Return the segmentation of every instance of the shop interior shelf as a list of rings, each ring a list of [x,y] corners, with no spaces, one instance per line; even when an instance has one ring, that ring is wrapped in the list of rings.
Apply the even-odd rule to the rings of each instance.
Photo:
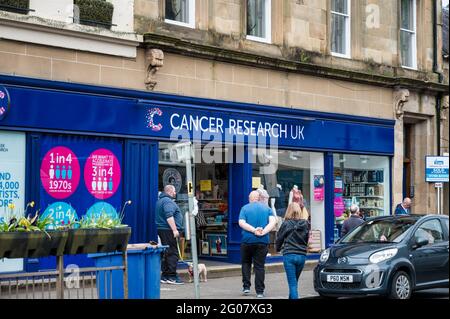
[[[375,198],[384,199],[384,196],[380,196],[370,195],[372,196],[366,195],[352,195],[350,196],[344,196],[342,197],[349,198],[355,197],[366,198]]]
[[[383,185],[383,183],[379,182],[346,182],[346,184],[378,184]]]

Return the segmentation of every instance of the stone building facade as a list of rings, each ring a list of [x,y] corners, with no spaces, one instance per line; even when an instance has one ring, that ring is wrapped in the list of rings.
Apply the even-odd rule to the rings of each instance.
[[[153,0],[117,1],[107,0],[123,8],[121,16],[114,16],[112,30],[77,25],[70,21],[72,1],[65,0],[67,6],[57,9],[38,7],[43,1],[32,1],[29,7],[37,9],[26,16],[0,11],[0,73],[18,76],[167,93],[197,97],[395,120],[395,154],[392,164],[392,204],[399,203],[405,194],[413,196],[413,211],[431,213],[436,211],[436,193],[433,185],[424,181],[425,155],[438,154],[437,125],[442,125],[441,138],[448,129],[448,115],[437,120],[437,103],[447,106],[443,113],[448,114],[448,68],[443,81],[440,75],[444,73],[442,56],[433,52],[441,52],[442,41],[441,32],[434,32],[434,25],[441,27],[441,8],[438,0],[435,24],[433,1],[415,0],[417,19],[417,69],[403,68],[400,45],[400,19],[401,1],[383,0],[366,0],[350,1],[350,52],[348,58],[331,54],[331,0],[272,0],[270,10],[271,19],[270,40],[265,42],[251,40],[246,35],[247,6],[245,0],[195,0],[194,20],[191,26],[176,25],[165,21],[165,0]],[[404,185],[405,149],[408,149],[408,185]],[[441,142],[441,152],[449,145]],[[433,37],[438,36],[435,49]]]

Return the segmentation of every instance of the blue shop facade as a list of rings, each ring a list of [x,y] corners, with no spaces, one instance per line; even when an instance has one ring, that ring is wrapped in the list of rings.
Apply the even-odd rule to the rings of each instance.
[[[347,216],[350,204],[358,204],[366,216],[391,215],[392,199],[392,158],[394,154],[394,121],[381,119],[199,98],[0,75],[0,219],[11,213],[11,204],[15,205],[15,213],[23,213],[28,202],[35,201],[35,208],[28,207],[26,213],[30,214],[39,209],[41,214],[49,214],[57,224],[66,224],[73,218],[101,211],[120,212],[125,202],[131,200],[132,204],[125,208],[124,223],[132,227],[131,244],[157,240],[155,209],[158,194],[166,184],[173,184],[177,190],[177,202],[183,211],[187,211],[186,164],[178,160],[174,146],[181,138],[192,141],[195,149],[192,166],[194,190],[198,202],[197,231],[199,257],[239,263],[241,232],[238,223],[240,208],[248,202],[248,194],[252,189],[263,188],[269,193],[269,205],[281,221],[289,203],[297,200],[300,191],[310,214],[312,229],[309,258],[317,258],[319,252],[339,238],[341,225]],[[56,267],[54,258],[0,261],[0,272],[45,270]],[[87,266],[93,264],[85,255],[66,257],[65,263]],[[271,236],[268,262],[281,260],[274,247],[275,230]],[[181,241],[183,259],[189,259],[190,249],[188,241]]]

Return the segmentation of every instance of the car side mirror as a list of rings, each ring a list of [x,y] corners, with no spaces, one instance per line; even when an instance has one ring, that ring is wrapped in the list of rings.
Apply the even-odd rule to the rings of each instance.
[[[415,248],[419,248],[423,246],[425,246],[429,244],[429,240],[425,238],[421,237],[421,238],[416,239]]]

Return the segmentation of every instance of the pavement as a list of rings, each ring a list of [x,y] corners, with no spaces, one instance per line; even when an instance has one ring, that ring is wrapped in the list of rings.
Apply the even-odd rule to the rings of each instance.
[[[199,261],[208,265],[208,281],[200,283],[200,299],[256,299],[256,293],[253,285],[251,288],[251,294],[245,297],[242,293],[242,281],[240,265],[220,263],[215,263],[208,261]],[[265,299],[286,299],[288,296],[288,287],[286,277],[282,263],[276,263],[274,264],[266,264],[265,287]],[[185,281],[184,285],[161,284],[161,299],[195,299],[194,284],[188,282],[187,270],[183,269],[179,271],[181,278]],[[299,280],[299,294],[300,298],[318,299],[320,298],[313,288],[313,269],[317,262],[308,260]],[[414,299],[449,299],[449,288],[444,289],[434,289],[415,292],[412,297]],[[254,283],[254,276],[252,273],[252,286]],[[368,297],[376,299],[381,297]]]
[[[251,294],[247,296],[242,295],[242,280],[240,275],[228,277],[218,278],[208,278],[208,282],[200,282],[200,297],[203,299],[256,299],[256,293],[253,285],[251,288]],[[266,289],[265,294],[266,299],[286,299],[288,296],[288,286],[284,271],[283,273],[266,273],[265,282]],[[186,283],[182,285],[161,284],[161,299],[195,299],[194,283]],[[300,298],[311,297],[316,297],[317,293],[315,292],[312,284],[313,280],[313,272],[309,270],[302,273],[300,277],[299,292]],[[252,275],[252,284],[254,284],[254,275]]]

